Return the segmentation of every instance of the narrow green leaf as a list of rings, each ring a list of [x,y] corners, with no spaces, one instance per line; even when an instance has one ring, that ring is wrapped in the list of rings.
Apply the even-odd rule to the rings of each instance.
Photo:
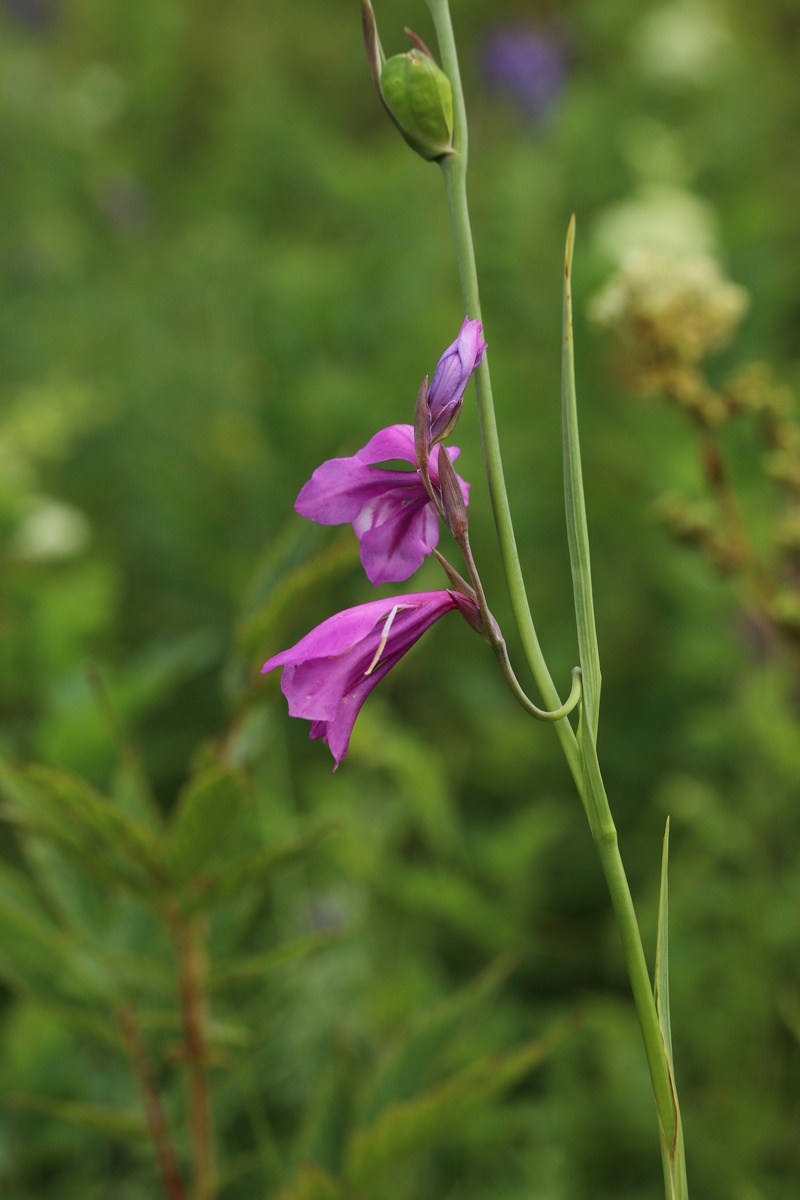
[[[100,1011],[35,995],[27,989],[19,989],[18,994],[20,999],[41,1009],[50,1016],[82,1036],[90,1038],[102,1046],[112,1049],[124,1055],[125,1047],[117,1025],[106,1015],[107,1009]]]
[[[408,1036],[380,1064],[359,1108],[360,1124],[370,1124],[387,1105],[409,1099],[424,1089],[442,1069],[444,1057],[468,1025],[476,1020],[488,1002],[503,985],[514,965],[511,957],[505,956],[498,959],[484,972],[457,993],[425,1014]]]
[[[0,977],[6,979],[12,987],[29,991],[44,998],[54,998],[63,992],[91,999],[107,998],[114,995],[114,981],[105,967],[72,936],[57,925],[43,906],[26,878],[7,864],[0,863]]]
[[[341,1039],[315,1087],[313,1096],[307,1106],[292,1158],[297,1164],[314,1163],[336,1174],[340,1173],[344,1154],[353,1123],[354,1098],[361,1071],[354,1047],[345,1039]]]
[[[67,771],[36,765],[21,767],[21,772],[44,798],[52,812],[60,808],[68,821],[77,820],[108,847],[117,847],[129,857],[154,869],[158,869],[155,834],[143,823],[112,803],[83,780]]]
[[[23,834],[20,839],[25,860],[59,928],[75,947],[72,958],[76,961],[89,961],[97,966],[120,987],[148,994],[170,995],[175,987],[172,967],[155,953],[142,952],[141,936],[146,937],[145,946],[149,946],[155,930],[150,920],[131,906],[127,898],[109,897],[107,887],[100,887],[49,839]]]
[[[11,918],[19,922],[31,921],[32,925],[39,924],[48,930],[48,936],[54,938],[60,936],[50,914],[42,902],[42,898],[36,891],[29,877],[12,865],[0,859],[0,901],[3,911],[8,912]],[[31,936],[37,937],[32,929]]]
[[[194,777],[181,793],[169,833],[168,858],[172,878],[179,884],[184,884],[209,865],[226,846],[249,795],[247,781],[241,773],[224,766],[213,766]]]
[[[2,805],[0,815],[6,822],[24,831],[25,835],[47,842],[58,849],[93,881],[111,889],[123,888],[134,894],[139,902],[146,908],[157,908],[157,897],[154,891],[152,877],[138,869],[121,857],[106,856],[74,825],[71,829],[62,818],[51,819],[47,814],[41,816],[29,807],[13,803]]]
[[[668,953],[668,865],[669,843],[669,819],[668,817],[663,843],[658,921],[654,992],[659,1021],[662,1030],[671,1071],[673,1066],[669,998]]]
[[[153,831],[161,831],[162,817],[140,756],[129,742],[112,700],[102,672],[93,664],[86,669],[87,681],[94,697],[97,708],[108,731],[110,739],[116,748],[118,759],[113,782],[110,792],[116,806],[129,813]]]
[[[40,977],[46,979],[56,973],[61,974],[69,959],[69,940],[44,911],[24,878],[7,865],[0,863],[0,943],[2,950],[0,957],[0,977],[5,977],[13,984],[37,981]]]
[[[134,751],[123,745],[119,752],[120,756],[109,789],[110,796],[116,807],[140,821],[157,835],[163,831],[163,816],[153,797],[144,768]]]
[[[119,808],[81,779],[66,771],[37,765],[1,763],[0,768],[0,785],[9,802],[2,813],[9,820],[52,841],[97,879],[105,883],[121,884],[144,896],[152,895],[154,882],[162,873],[160,850],[157,836],[141,822]]]
[[[107,890],[98,888],[51,839],[21,832],[19,842],[26,863],[40,890],[61,923],[75,934],[84,935],[88,932],[101,936],[108,928],[110,911]]]
[[[305,561],[295,561],[297,555],[306,549],[305,538],[298,539],[293,527],[287,536],[272,543],[256,573],[257,585],[248,605],[248,613],[236,631],[235,651],[238,657],[249,663],[260,654],[266,658],[272,640],[308,597],[346,574],[357,560],[358,544],[351,537],[338,536],[324,549]]]
[[[572,574],[579,656],[582,674],[584,720],[592,740],[596,742],[601,676],[593,604],[589,544],[581,464],[574,364],[571,288],[571,276],[575,231],[575,216],[570,221],[566,244],[562,341],[562,424],[565,494],[568,542]]]
[[[354,1188],[363,1188],[368,1195],[377,1179],[397,1162],[425,1149],[459,1126],[468,1115],[492,1101],[537,1067],[564,1037],[564,1027],[553,1033],[506,1054],[487,1056],[470,1065],[444,1082],[407,1101],[392,1104],[383,1109],[375,1122],[356,1132],[349,1145],[345,1177]]]
[[[512,944],[518,931],[507,911],[493,898],[488,897],[478,884],[453,870],[440,866],[413,866],[405,863],[401,869],[391,869],[385,864],[381,864],[370,880],[381,894],[392,897],[392,901],[410,911],[444,923],[469,938],[492,954]]]
[[[137,1115],[122,1111],[115,1111],[107,1107],[68,1101],[63,1101],[44,1096],[21,1094],[11,1094],[4,1097],[5,1103],[11,1106],[52,1116],[105,1136],[128,1141],[133,1140],[138,1141],[148,1138],[148,1133],[144,1120]]]
[[[353,753],[359,764],[390,772],[400,787],[426,840],[445,857],[457,857],[464,849],[463,825],[456,808],[452,785],[444,766],[444,761],[430,745],[422,743],[417,736],[399,725],[394,714],[384,707],[376,696],[376,701],[360,715],[362,735]]]
[[[277,846],[269,846],[239,856],[204,878],[196,897],[189,902],[188,908],[191,913],[198,913],[211,909],[254,886],[263,888],[277,870],[302,858],[313,845],[333,827],[329,825],[317,828],[305,835]]]
[[[207,1044],[212,1049],[215,1062],[223,1060],[223,1055],[235,1055],[244,1050],[251,1054],[255,1040],[253,1024],[219,1019],[212,1014],[205,1026]],[[167,1036],[172,1044],[179,1037],[183,1028],[181,1013],[175,1008],[160,1007],[155,1009],[149,1008],[137,1008],[137,1022],[144,1033],[156,1035],[161,1041]]]
[[[150,642],[143,650],[112,683],[110,689],[111,700],[126,726],[138,713],[147,712],[183,682],[193,678],[219,661],[222,649],[220,634],[209,629],[200,629],[178,637],[170,636]]]
[[[340,939],[340,934],[325,932],[305,935],[286,941],[267,951],[247,957],[214,974],[209,981],[209,987],[212,992],[219,992],[260,978],[268,972],[326,946]]]
[[[688,1200],[688,1191],[682,1126],[674,1075],[669,993],[668,912],[668,868],[670,823],[668,817],[663,844],[657,938],[654,993],[659,1023],[663,1038],[674,1102],[676,1130],[674,1144],[668,1145],[662,1133],[662,1153],[667,1200]]]
[[[306,1164],[289,1186],[281,1191],[278,1200],[344,1200],[346,1194],[341,1185],[327,1172],[315,1164]]]

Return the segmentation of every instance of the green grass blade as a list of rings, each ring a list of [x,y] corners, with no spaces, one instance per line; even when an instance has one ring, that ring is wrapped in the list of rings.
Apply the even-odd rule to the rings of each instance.
[[[669,843],[669,820],[668,818],[663,844],[655,971],[655,984],[654,991],[658,1015],[671,1071],[673,1066],[669,998],[668,961],[668,865]]]
[[[144,1141],[149,1133],[144,1121],[137,1113],[124,1110],[116,1110],[107,1106],[62,1100],[42,1095],[11,1094],[4,1097],[4,1103],[12,1107],[40,1113],[69,1122],[95,1134],[121,1141]]]
[[[315,1163],[304,1164],[299,1173],[288,1187],[280,1193],[278,1200],[343,1200],[345,1194],[340,1184],[326,1171]]]
[[[180,888],[190,884],[204,871],[210,871],[223,853],[249,799],[248,783],[242,773],[222,765],[214,765],[196,774],[181,791],[169,828],[167,848],[168,866],[173,880]]]
[[[509,955],[497,959],[480,975],[445,1001],[425,1011],[399,1045],[390,1052],[377,1067],[359,1105],[359,1125],[369,1125],[391,1104],[408,1101],[433,1084],[437,1071],[453,1046],[469,1027],[474,1024],[505,983],[515,963]]]
[[[440,1083],[406,1100],[390,1104],[381,1110],[374,1122],[357,1130],[350,1141],[346,1158],[345,1173],[349,1185],[364,1197],[378,1195],[378,1183],[396,1169],[398,1163],[408,1162],[417,1154],[440,1142],[477,1110],[484,1109],[538,1067],[570,1031],[566,1022],[537,1039],[506,1053],[486,1055]]]
[[[668,918],[668,882],[669,818],[666,825],[663,847],[656,953],[654,993],[659,1022],[662,1033],[675,1105],[676,1129],[674,1143],[670,1146],[662,1136],[662,1153],[664,1162],[665,1190],[667,1200],[688,1200],[688,1189],[684,1150],[682,1125],[678,1103],[674,1074],[669,995]]]
[[[571,275],[575,230],[574,215],[570,222],[566,245],[562,339],[562,411],[565,493],[568,541],[572,575],[580,664],[582,669],[583,699],[585,728],[592,740],[596,742],[601,675],[593,606],[588,533],[581,466],[574,365],[571,290]]]

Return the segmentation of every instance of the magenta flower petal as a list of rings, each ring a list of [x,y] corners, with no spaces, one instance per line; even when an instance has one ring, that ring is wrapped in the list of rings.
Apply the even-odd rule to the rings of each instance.
[[[270,658],[261,670],[266,673],[280,666],[284,667],[281,688],[288,701],[290,715],[311,720],[310,739],[322,738],[328,744],[335,761],[334,771],[346,755],[352,730],[360,708],[373,688],[408,651],[429,627],[449,611],[472,601],[460,596],[456,602],[450,590],[386,598],[351,608],[328,618],[292,647]]]
[[[361,462],[372,464],[394,460],[403,460],[415,465],[416,459],[413,426],[400,424],[388,427],[375,434],[361,451],[354,456]]]
[[[320,466],[301,490],[294,508],[301,515],[326,525],[351,523],[359,539],[362,564],[373,585],[403,581],[409,578],[438,543],[439,531],[436,514],[416,469],[413,426],[396,425],[380,431],[353,457],[328,460]],[[374,464],[397,460],[410,463],[414,469],[407,471],[382,468]],[[431,480],[438,485],[438,446],[430,457]],[[451,461],[458,457],[459,448],[451,447],[447,451]],[[469,486],[461,479],[462,492],[467,503]]]
[[[353,526],[360,540],[361,559],[368,577],[375,586],[408,578],[420,567],[425,558],[438,543],[440,530],[437,515],[429,503],[419,506],[408,503],[399,503],[392,497],[386,496],[365,507]]]

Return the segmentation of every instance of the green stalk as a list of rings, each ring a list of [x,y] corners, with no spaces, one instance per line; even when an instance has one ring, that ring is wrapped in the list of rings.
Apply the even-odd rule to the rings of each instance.
[[[596,742],[601,677],[593,603],[588,532],[581,464],[573,348],[571,290],[571,274],[575,228],[574,216],[568,230],[565,260],[563,314],[562,407],[564,455],[565,502],[579,652],[584,681],[584,701],[578,735],[585,791],[584,802],[619,928],[644,1045],[665,1146],[674,1147],[677,1116],[670,1061],[665,1048],[663,1031],[647,968],[634,907],[619,850],[616,830],[598,764]]]
[[[474,374],[479,419],[489,491],[510,598],[523,649],[535,682],[546,708],[559,709],[561,700],[546,664],[533,623],[518,552],[505,482],[494,407],[488,358],[487,354]],[[447,0],[428,0],[439,43],[444,69],[451,82],[454,106],[454,154],[445,157],[441,163],[456,244],[464,309],[471,319],[482,319],[475,257],[468,207],[466,185],[468,138],[465,106],[457,53]],[[572,727],[566,718],[553,724],[575,780],[581,777],[580,753]]]
[[[644,1045],[663,1141],[672,1148],[676,1139],[676,1104],[668,1059],[633,902],[619,849],[617,833],[602,779],[594,742],[585,734],[581,740],[587,809],[591,831],[609,892],[621,939],[633,997]]]
[[[584,724],[579,742],[566,718],[554,725],[585,808],[610,895],[621,938],[637,1014],[641,1029],[663,1140],[669,1148],[676,1144],[676,1108],[671,1077],[638,924],[618,845],[617,835],[599,768],[594,741],[596,708]],[[560,701],[542,653],[531,616],[519,558],[505,484],[492,396],[487,356],[475,373],[477,401],[490,494],[510,596],[525,655],[540,693],[548,707],[557,708]],[[436,30],[444,69],[452,85],[454,108],[454,153],[441,161],[457,250],[463,300],[467,314],[474,320],[481,317],[475,257],[468,210],[466,184],[468,138],[464,98],[448,0],[427,0]],[[590,580],[579,572],[577,581],[579,593],[591,601]],[[572,514],[576,517],[583,537],[586,517],[582,510]],[[584,631],[587,644],[591,634],[587,624]],[[574,497],[574,461],[567,466],[572,469]],[[594,685],[599,691],[599,673]]]

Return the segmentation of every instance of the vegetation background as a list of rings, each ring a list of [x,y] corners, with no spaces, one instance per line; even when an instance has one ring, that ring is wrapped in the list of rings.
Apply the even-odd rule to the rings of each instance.
[[[136,0],[5,0],[0,9],[0,742],[4,757],[73,772],[104,793],[114,782],[119,757],[106,706],[140,754],[160,810],[169,814],[188,775],[235,735],[252,785],[248,823],[268,847],[330,831],[257,889],[241,939],[254,962],[286,940],[312,951],[244,973],[238,993],[210,1004],[221,1049],[211,1067],[221,1196],[646,1200],[662,1194],[655,1117],[615,928],[583,816],[550,729],[531,726],[504,690],[488,653],[459,621],[443,622],[369,701],[339,772],[302,722],[289,722],[276,678],[256,679],[260,662],[335,610],[370,598],[348,534],[310,528],[291,512],[297,490],[323,458],[355,452],[379,426],[410,420],[416,390],[463,319],[440,173],[413,156],[387,123],[368,78],[356,0]],[[703,1200],[790,1200],[800,1182],[800,711],[796,662],[749,619],[738,592],[654,520],[654,502],[666,489],[705,494],[691,431],[675,410],[631,399],[608,338],[587,320],[588,304],[638,238],[717,254],[752,302],[736,343],[709,366],[714,379],[737,363],[765,359],[788,386],[800,384],[800,95],[796,86],[800,17],[794,0],[453,1],[470,114],[473,221],[508,482],[537,625],[555,677],[565,688],[575,659],[562,500],[559,395],[560,272],[569,213],[578,215],[575,291],[578,386],[604,686],[600,754],[646,939],[654,946],[661,838],[671,815],[672,1009],[691,1186]],[[0,1181],[7,1200],[138,1200],[161,1193],[152,1150],[142,1132],[135,1079],[115,1047],[75,1017],[103,1009],[73,990],[70,1011],[51,996],[38,933],[19,906],[28,879],[59,954],[73,944],[69,914],[84,882],[35,852],[9,816],[0,833]],[[373,1109],[409,1043],[419,1088],[553,1034],[541,1064],[460,1110],[445,1090],[378,1180],[357,1174],[345,1114]],[[471,405],[464,408],[457,439],[472,490],[473,542],[500,621],[511,634]],[[488,51],[500,27],[542,35],[564,73],[535,103],[493,68]],[[756,536],[768,536],[772,514],[749,424],[729,437],[737,489]],[[425,4],[385,0],[376,9],[387,54],[403,50],[403,25],[434,41]],[[145,1028],[176,1129],[186,1124],[179,1074],[154,1020]],[[432,1081],[426,1019],[446,1011],[450,1033]],[[174,952],[156,937],[147,954],[166,971]],[[437,570],[426,566],[413,587],[441,587]],[[322,1169],[352,1191],[324,1191]],[[86,672],[90,663],[104,681],[108,706]]]

